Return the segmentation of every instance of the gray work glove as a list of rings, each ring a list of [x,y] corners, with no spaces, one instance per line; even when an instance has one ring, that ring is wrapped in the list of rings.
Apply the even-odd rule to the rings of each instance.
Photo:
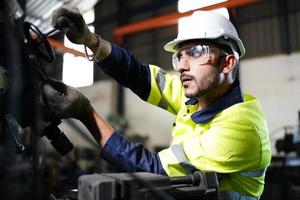
[[[70,86],[65,85],[64,83],[53,79],[49,79],[42,84],[42,91],[41,98],[44,108],[46,121],[52,121],[48,119],[53,119],[57,118],[59,119],[74,118],[82,121],[88,114],[89,110],[91,109],[91,105],[89,100],[81,93],[76,89]]]
[[[73,6],[63,6],[53,11],[52,16],[52,26],[57,29],[64,31],[69,40],[74,43],[79,44],[86,44],[86,43],[89,39],[91,37],[91,33],[87,25],[84,20],[83,16],[77,8]]]

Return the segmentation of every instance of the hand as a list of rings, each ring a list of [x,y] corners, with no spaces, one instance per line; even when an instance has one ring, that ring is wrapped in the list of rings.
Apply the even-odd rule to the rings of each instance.
[[[91,109],[91,105],[89,100],[86,97],[73,87],[65,85],[64,83],[52,79],[48,79],[42,86],[42,101],[44,105],[45,112],[48,117],[48,120],[53,117],[61,119],[74,118],[82,121]]]
[[[71,6],[63,6],[53,11],[52,16],[52,26],[57,29],[62,30],[66,33],[67,38],[72,42],[78,44],[86,44],[89,40],[91,37],[91,33],[87,25],[84,20],[82,15],[78,9],[78,8]]]

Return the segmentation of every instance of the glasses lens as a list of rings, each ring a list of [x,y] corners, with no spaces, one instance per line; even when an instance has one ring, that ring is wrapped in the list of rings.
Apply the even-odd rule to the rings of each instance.
[[[187,64],[190,66],[192,66],[204,64],[209,60],[209,56],[210,50],[209,46],[205,45],[198,45],[190,47],[182,49],[181,49],[177,51],[173,54],[172,59],[173,66],[175,70],[178,70],[180,64]]]
[[[198,46],[194,46],[188,49],[186,49],[186,54],[193,58],[197,59],[198,58],[202,58],[204,54],[208,53],[209,51],[208,52],[209,48],[207,46],[197,45]]]
[[[174,70],[177,71],[179,68],[179,60],[176,54],[178,53],[175,52],[172,56],[172,62]]]

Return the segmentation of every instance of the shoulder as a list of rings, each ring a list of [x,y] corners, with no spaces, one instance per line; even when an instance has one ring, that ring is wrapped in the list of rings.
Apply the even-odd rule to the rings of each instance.
[[[217,118],[219,120],[224,120],[229,123],[233,123],[246,124],[250,126],[253,126],[253,128],[261,128],[262,125],[264,129],[266,123],[265,116],[259,102],[255,97],[248,94],[244,94],[243,97],[244,97],[244,101],[240,103],[235,104],[232,106],[224,110],[220,113],[219,114]]]

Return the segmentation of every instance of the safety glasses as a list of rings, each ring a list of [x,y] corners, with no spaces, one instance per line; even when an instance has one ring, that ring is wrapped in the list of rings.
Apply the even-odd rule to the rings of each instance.
[[[178,70],[180,65],[186,64],[190,66],[190,67],[195,66],[206,64],[211,58],[211,55],[217,55],[219,56],[228,55],[228,53],[218,48],[207,46],[209,45],[197,45],[195,46],[189,46],[189,47],[178,50],[173,54],[172,58],[172,62],[173,66],[176,71]]]

